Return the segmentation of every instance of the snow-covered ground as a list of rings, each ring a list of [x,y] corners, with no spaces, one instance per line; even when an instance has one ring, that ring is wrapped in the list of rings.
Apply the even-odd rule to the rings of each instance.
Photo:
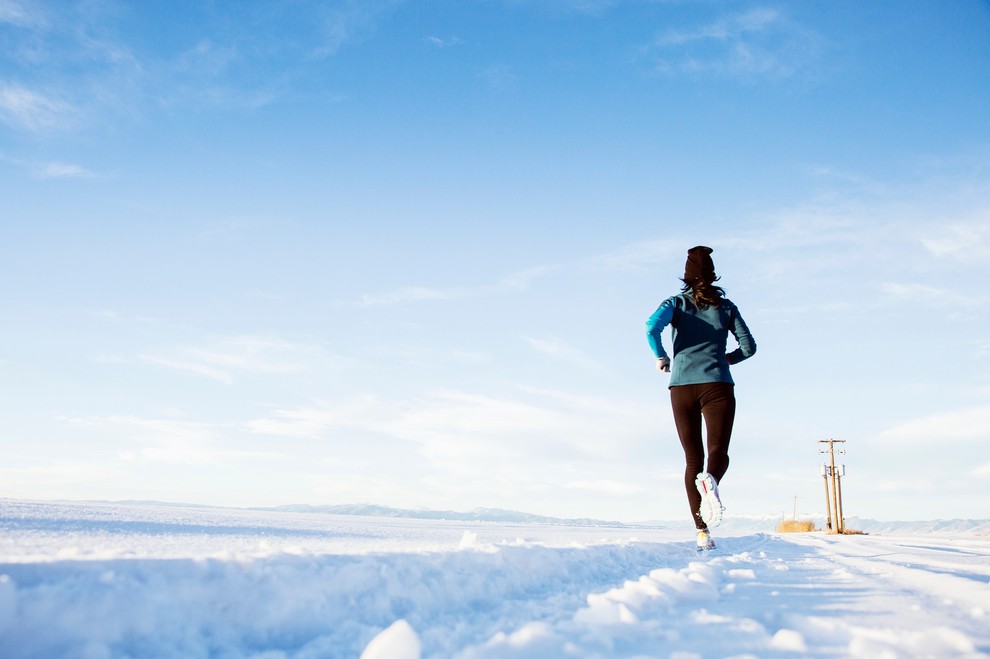
[[[700,657],[753,656],[976,657],[990,654],[990,538],[973,531],[836,537],[819,534],[780,535],[727,528],[716,551],[699,555],[685,529],[562,526],[359,517],[306,513],[95,503],[61,503],[0,500],[0,657],[36,657],[364,657],[368,658],[445,657]]]

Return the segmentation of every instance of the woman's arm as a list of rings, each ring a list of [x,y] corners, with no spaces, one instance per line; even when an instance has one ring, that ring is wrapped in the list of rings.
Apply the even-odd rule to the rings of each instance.
[[[757,349],[756,343],[749,329],[737,308],[733,304],[732,315],[732,324],[730,329],[738,344],[738,348],[725,356],[730,365],[736,364],[754,355]]]
[[[668,356],[662,345],[662,332],[667,325],[672,321],[674,314],[674,298],[669,298],[662,303],[646,322],[646,331],[648,342],[653,353],[658,360]]]

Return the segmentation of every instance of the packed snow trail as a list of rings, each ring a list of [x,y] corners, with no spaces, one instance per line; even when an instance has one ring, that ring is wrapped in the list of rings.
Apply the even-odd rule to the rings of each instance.
[[[718,538],[718,550],[698,555],[691,530],[557,527],[273,514],[239,511],[0,503],[0,656],[7,658],[60,657],[205,657],[414,659],[418,657],[454,657],[461,659],[560,657],[889,656],[979,657],[990,651],[987,611],[990,600],[990,538],[970,536],[907,536],[903,537],[752,534]]]

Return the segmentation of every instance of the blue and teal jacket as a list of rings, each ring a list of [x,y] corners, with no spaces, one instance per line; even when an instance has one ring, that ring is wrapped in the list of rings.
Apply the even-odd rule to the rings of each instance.
[[[672,328],[673,354],[671,361],[671,371],[670,386],[720,382],[734,384],[729,367],[750,357],[756,352],[756,344],[736,305],[724,298],[718,306],[698,307],[690,293],[683,293],[666,299],[646,322],[647,339],[656,358],[668,356],[663,347],[661,337],[663,331],[669,324]],[[738,344],[738,349],[726,354],[728,332],[733,334]]]

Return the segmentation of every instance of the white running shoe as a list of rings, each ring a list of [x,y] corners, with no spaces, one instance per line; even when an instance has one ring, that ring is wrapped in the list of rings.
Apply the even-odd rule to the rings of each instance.
[[[708,530],[699,530],[697,536],[697,552],[706,551],[715,549],[716,546]]]
[[[702,498],[699,514],[706,525],[717,526],[721,523],[724,507],[721,502],[716,482],[712,476],[706,472],[698,473],[696,480],[696,486]]]

